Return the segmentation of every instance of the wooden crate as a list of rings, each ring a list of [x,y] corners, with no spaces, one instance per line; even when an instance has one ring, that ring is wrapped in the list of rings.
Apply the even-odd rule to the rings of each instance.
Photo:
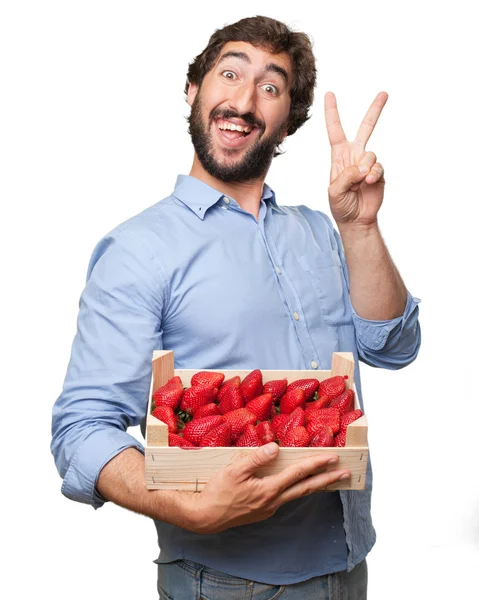
[[[147,489],[201,491],[212,475],[226,465],[256,449],[244,447],[195,447],[185,448],[168,446],[168,429],[167,425],[151,415],[153,393],[175,375],[180,377],[185,387],[190,387],[192,376],[197,372],[205,369],[174,369],[174,355],[172,350],[153,351],[151,387],[146,422],[146,436],[145,459]],[[328,486],[327,490],[364,490],[368,455],[367,432],[367,419],[364,415],[347,427],[346,447],[325,448],[319,447],[289,448],[281,447],[277,456],[268,466],[257,469],[256,476],[261,477],[277,473],[300,459],[324,453],[336,453],[339,457],[339,464],[333,465],[329,469],[348,468],[351,473],[351,478]],[[335,375],[347,375],[346,388],[352,388],[355,393],[355,408],[360,408],[354,381],[354,359],[351,352],[332,353],[332,370],[261,370],[264,382],[286,377],[289,383],[297,379],[315,378],[320,381]],[[224,370],[207,369],[224,373],[226,380],[238,374],[242,379],[253,370]]]

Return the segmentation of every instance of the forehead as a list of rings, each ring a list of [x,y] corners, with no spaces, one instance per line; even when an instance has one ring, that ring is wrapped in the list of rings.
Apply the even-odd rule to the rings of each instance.
[[[250,65],[242,59],[232,57],[231,60],[240,60],[244,64],[255,70],[262,71],[268,65],[272,63],[280,67],[286,71],[288,75],[289,85],[291,85],[292,75],[292,61],[288,54],[284,52],[278,54],[269,52],[246,42],[241,42],[236,41],[232,42],[227,42],[220,51],[215,62],[215,67],[220,62],[222,57],[228,52],[240,52],[246,54],[251,64]]]

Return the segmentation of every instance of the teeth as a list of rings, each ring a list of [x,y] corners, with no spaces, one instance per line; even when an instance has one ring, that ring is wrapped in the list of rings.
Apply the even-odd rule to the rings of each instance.
[[[218,126],[219,128],[223,130],[228,129],[234,131],[239,131],[248,133],[251,132],[252,128],[250,127],[245,127],[238,125],[225,121],[221,121]]]

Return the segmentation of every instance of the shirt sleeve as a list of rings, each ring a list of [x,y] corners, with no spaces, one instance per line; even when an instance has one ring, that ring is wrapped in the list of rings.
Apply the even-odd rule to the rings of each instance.
[[[126,448],[133,447],[144,453],[144,449],[137,439],[126,432],[128,427],[139,425],[146,413],[151,380],[152,351],[162,349],[161,321],[166,285],[164,274],[158,262],[142,239],[129,237],[124,233],[118,237],[106,236],[96,245],[89,263],[86,284],[80,298],[77,328],[62,392],[53,406],[51,449],[58,472],[63,479],[62,494],[73,500],[90,504],[95,508],[101,507],[105,501],[95,488],[99,474],[105,464]]]
[[[348,300],[351,308],[353,321],[355,327],[359,358],[370,366],[395,370],[405,367],[414,361],[418,354],[421,343],[421,331],[419,321],[419,304],[422,300],[412,295],[407,289],[407,298],[404,311],[401,316],[388,320],[368,320],[357,315],[351,303],[348,292]],[[341,239],[339,233],[333,228],[331,220],[327,218],[333,233],[343,269],[349,292],[350,286],[349,274]]]

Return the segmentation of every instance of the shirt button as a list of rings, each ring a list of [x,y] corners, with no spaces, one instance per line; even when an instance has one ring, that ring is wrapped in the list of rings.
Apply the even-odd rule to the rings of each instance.
[[[227,205],[228,204],[230,203],[230,199],[228,197],[224,197],[224,201]]]
[[[318,366],[317,362],[313,360],[311,363],[311,367],[314,369],[317,369],[318,367]]]
[[[299,320],[299,318],[300,318],[298,313],[296,311],[295,313],[294,311],[293,316],[295,320]]]
[[[276,267],[276,270],[278,274],[281,274],[281,269],[278,267]]]

